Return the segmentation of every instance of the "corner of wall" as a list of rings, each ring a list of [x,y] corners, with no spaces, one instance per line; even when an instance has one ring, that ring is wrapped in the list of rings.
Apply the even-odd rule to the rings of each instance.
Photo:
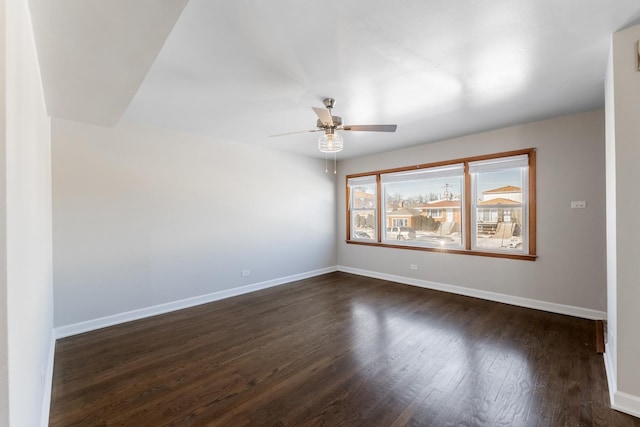
[[[640,418],[640,366],[638,356],[640,345],[636,326],[640,318],[637,308],[637,278],[640,270],[632,249],[639,234],[636,225],[637,219],[633,211],[640,200],[634,187],[639,175],[635,164],[638,156],[637,134],[640,129],[637,119],[637,111],[640,104],[636,95],[640,85],[637,48],[640,37],[640,26],[636,25],[612,34],[611,50],[607,65],[605,93],[606,121],[607,257],[607,300],[609,316],[607,328],[608,341],[605,356],[605,363],[612,408]]]
[[[51,333],[49,351],[46,367],[44,373],[44,385],[43,383],[44,391],[42,401],[42,413],[41,426],[45,427],[49,425],[49,418],[51,398],[52,394],[54,361],[56,341],[55,331],[53,329]]]

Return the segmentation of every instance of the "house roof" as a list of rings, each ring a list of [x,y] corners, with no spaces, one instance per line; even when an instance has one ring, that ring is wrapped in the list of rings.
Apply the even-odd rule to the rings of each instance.
[[[513,186],[510,185],[502,187],[485,191],[481,194],[502,193],[521,193],[522,191],[521,187]]]
[[[426,205],[421,206],[421,209],[432,209],[437,208],[435,209],[444,208],[461,208],[462,204],[460,200],[442,200],[430,203]]]
[[[505,198],[494,198],[496,199],[492,199],[478,202],[478,205],[521,205],[522,203],[520,202]]]

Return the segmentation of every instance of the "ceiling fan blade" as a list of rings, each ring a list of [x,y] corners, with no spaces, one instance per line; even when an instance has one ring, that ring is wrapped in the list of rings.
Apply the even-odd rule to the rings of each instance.
[[[329,126],[333,126],[333,122],[330,111],[328,109],[322,108],[312,107],[312,108],[319,118],[322,123]]]
[[[270,135],[267,137],[277,137],[290,135],[297,134],[308,133],[313,132],[324,131],[321,129],[315,129],[311,130],[297,131],[284,133],[278,134]]]
[[[395,132],[397,128],[396,124],[391,125],[344,125],[341,130],[348,131],[364,131],[387,132]]]

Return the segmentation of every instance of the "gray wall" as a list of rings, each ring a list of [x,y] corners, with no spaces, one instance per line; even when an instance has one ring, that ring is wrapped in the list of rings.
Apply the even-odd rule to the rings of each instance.
[[[448,285],[600,311],[606,311],[605,226],[605,177],[604,112],[599,110],[576,115],[562,117],[371,156],[340,162],[339,167],[338,204],[338,263],[344,267],[416,279]],[[535,262],[454,254],[351,245],[345,243],[345,175],[519,149],[530,147],[537,148],[537,246],[538,258]],[[587,200],[587,209],[570,209],[571,200]],[[418,270],[410,270],[409,264],[418,264]]]
[[[6,299],[0,312],[7,317],[2,329],[0,346],[2,366],[1,384],[0,425],[23,426],[37,426],[47,417],[50,392],[47,374],[52,368],[53,299],[52,278],[50,121],[47,117],[27,0],[0,3],[0,14],[3,23],[0,27],[5,43],[0,43],[0,64],[5,73],[1,78],[0,102],[3,106],[0,139],[4,156],[1,168],[3,179],[3,218],[6,222],[6,236],[2,243],[6,257],[1,291]]]
[[[63,326],[302,273],[336,266],[335,176],[324,172],[324,162],[249,145],[217,141],[210,138],[126,124],[108,128],[55,119],[53,123],[53,189],[55,326]],[[241,277],[241,270],[250,270],[250,276]]]

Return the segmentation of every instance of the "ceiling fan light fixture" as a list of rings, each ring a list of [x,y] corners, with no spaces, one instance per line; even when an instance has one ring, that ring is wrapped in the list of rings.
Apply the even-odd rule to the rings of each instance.
[[[341,151],[343,148],[343,137],[336,133],[324,133],[318,140],[318,147],[321,152],[326,153],[335,153]]]

